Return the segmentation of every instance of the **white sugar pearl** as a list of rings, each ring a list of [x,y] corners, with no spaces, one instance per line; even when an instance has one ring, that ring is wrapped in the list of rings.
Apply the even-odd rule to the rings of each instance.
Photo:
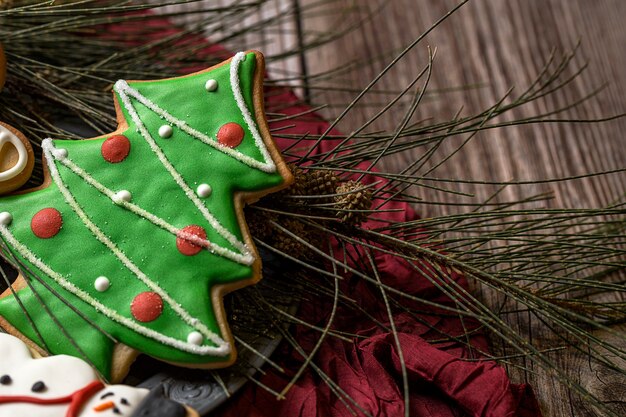
[[[68,151],[65,149],[59,148],[61,149],[55,149],[53,152],[54,157],[59,160],[64,160],[68,155]]]
[[[205,88],[208,92],[213,92],[217,90],[218,86],[218,82],[214,79],[210,79],[206,81]]]
[[[201,333],[200,333],[196,331],[189,333],[187,340],[188,343],[199,346],[200,345],[201,345],[204,339],[204,338]]]
[[[159,128],[158,133],[161,138],[170,138],[173,134],[173,130],[171,126],[167,125],[163,125]]]
[[[121,190],[116,193],[112,198],[114,202],[118,204],[122,202],[130,202],[132,198],[132,196],[130,192],[126,190]]]
[[[212,191],[211,187],[207,184],[202,183],[198,186],[196,191],[198,196],[202,198],[207,198],[205,197],[211,196],[210,195]]]
[[[103,276],[99,276],[94,282],[94,286],[97,291],[102,292],[106,291],[110,286],[110,282],[109,279]]]
[[[11,223],[13,219],[11,214],[8,212],[1,212],[0,215],[0,224],[5,225],[5,226],[10,224]]]

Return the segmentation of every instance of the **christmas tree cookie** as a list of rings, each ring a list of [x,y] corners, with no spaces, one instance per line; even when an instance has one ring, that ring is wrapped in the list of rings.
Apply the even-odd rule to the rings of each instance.
[[[293,180],[268,132],[262,100],[263,58],[259,52],[247,52],[199,73],[157,81],[118,81],[113,88],[119,128],[109,135],[84,141],[46,140],[41,144],[48,173],[45,183],[36,190],[0,198],[0,230],[4,256],[19,267],[21,274],[0,299],[0,326],[26,340],[41,352],[72,355],[89,362],[106,380],[120,381],[139,352],[177,365],[200,368],[227,366],[235,359],[232,336],[227,325],[222,302],[223,294],[260,280],[260,261],[241,213],[244,204],[287,185]]]

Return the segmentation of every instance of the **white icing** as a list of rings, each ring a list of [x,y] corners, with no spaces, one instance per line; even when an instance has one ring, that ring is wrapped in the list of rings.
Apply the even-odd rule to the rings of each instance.
[[[0,375],[9,375],[13,381],[9,384],[0,386],[0,396],[11,396],[22,395],[47,399],[65,397],[97,380],[97,376],[94,370],[85,362],[77,358],[64,355],[53,356],[37,359],[33,359],[29,350],[22,341],[11,335],[0,333]],[[13,403],[9,404],[0,404],[0,417],[24,417],[28,416],[45,417],[64,417],[69,404],[49,405],[20,404]],[[44,382],[46,389],[39,393],[33,393],[30,388],[38,381]]]
[[[196,192],[199,197],[204,198],[208,197],[211,195],[212,191],[211,187],[207,184],[203,184],[198,185]]]
[[[213,79],[208,79],[205,84],[205,88],[208,92],[212,92],[216,91],[218,87],[218,83],[217,81]]]
[[[12,222],[13,218],[11,214],[8,212],[1,212],[0,215],[0,224],[7,225],[8,225]]]
[[[85,404],[79,417],[130,417],[137,407],[148,394],[149,390],[142,388],[137,388],[125,385],[110,385],[101,390],[89,399]],[[97,407],[103,405],[110,407],[100,411],[96,411]],[[118,409],[119,413],[114,413],[114,407]],[[105,395],[111,393],[114,395]],[[104,394],[105,398],[101,399]],[[123,403],[122,399],[126,399]]]
[[[12,367],[32,359],[29,349],[22,341],[13,336],[0,332],[0,357],[3,359],[0,362],[0,376],[3,375],[8,374]]]
[[[204,339],[202,334],[194,331],[189,334],[187,338],[188,343],[195,345],[201,345]]]
[[[4,126],[0,125],[0,151],[7,143],[11,143],[16,149],[18,153],[18,160],[14,166],[5,171],[0,172],[0,181],[7,181],[17,176],[26,168],[28,160],[28,152],[24,144],[20,139]]]
[[[60,148],[56,148],[53,152],[54,156],[57,160],[62,160],[68,157],[68,151],[65,149]]]
[[[173,134],[173,130],[171,126],[167,125],[164,125],[159,128],[158,133],[161,138],[170,138]]]
[[[230,78],[233,95],[240,111],[249,129],[253,136],[256,145],[268,165],[272,168],[264,172],[276,172],[276,167],[263,141],[252,116],[244,100],[240,85],[239,74],[239,65],[245,60],[246,56],[244,52],[239,52],[231,59]]]
[[[107,277],[101,276],[94,281],[94,287],[97,291],[102,292],[107,291],[110,286],[110,281]]]
[[[117,204],[127,203],[131,201],[132,197],[131,193],[129,191],[125,190],[121,190],[116,193],[112,196],[112,200]]]
[[[128,201],[118,198],[117,194],[99,182],[70,159],[69,158],[59,161],[59,162],[80,177],[86,182],[121,206],[153,223],[154,224],[170,232],[175,236],[183,238],[190,241],[196,245],[208,249],[213,253],[229,259],[241,264],[250,265],[254,262],[253,256],[249,253],[240,254],[212,243],[205,239],[177,228],[167,222],[163,219]],[[51,141],[44,141],[41,146],[49,150],[51,155],[55,154],[51,151],[54,149]]]
[[[0,333],[0,376],[9,375],[12,380],[10,384],[0,386],[0,396],[25,396],[46,399],[50,399],[66,397],[98,380],[97,374],[87,363],[77,358],[65,355],[59,355],[36,359],[32,358],[30,351],[22,341],[11,335]],[[82,407],[78,417],[111,417],[130,416],[148,393],[147,389],[121,385],[110,385],[105,387],[88,398]],[[20,403],[0,404],[0,417],[65,417],[70,403],[47,405]],[[99,405],[108,402],[112,402],[114,406],[118,408],[122,414],[116,414],[112,407],[98,412],[93,409]],[[38,393],[31,392],[31,386],[40,381],[45,384],[46,389]],[[100,398],[108,393],[113,393],[104,399]],[[123,397],[128,404],[122,404]]]

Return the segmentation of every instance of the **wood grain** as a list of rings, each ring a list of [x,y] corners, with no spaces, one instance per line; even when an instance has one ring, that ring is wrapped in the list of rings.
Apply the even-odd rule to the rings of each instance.
[[[573,62],[574,66],[589,64],[585,73],[556,94],[515,111],[502,120],[526,117],[572,102],[607,82],[607,87],[594,99],[566,113],[561,117],[590,119],[626,113],[626,0],[472,0],[430,34],[376,85],[377,93],[368,95],[337,127],[349,133],[374,114],[390,96],[384,91],[396,91],[407,84],[427,63],[427,45],[437,50],[433,75],[429,87],[430,93],[419,107],[415,119],[449,120],[462,108],[462,114],[468,115],[493,105],[513,86],[520,92],[539,73],[554,47],[558,54],[570,51],[580,42],[580,48]],[[208,37],[234,50],[260,47],[269,58],[269,73],[273,79],[293,77],[304,71],[323,85],[326,71],[340,71],[325,89],[312,89],[309,96],[314,104],[347,103],[382,70],[388,61],[461,0],[336,0],[329,2],[314,0],[268,0],[254,13],[249,13],[225,32],[218,22],[207,29]],[[433,173],[435,177],[497,181],[559,178],[626,168],[626,118],[600,124],[536,124],[484,132]],[[554,198],[537,206],[581,208],[606,205],[626,191],[626,175],[619,173],[573,181],[510,187],[497,197],[500,201],[515,200],[528,195],[553,192]],[[514,382],[532,383],[545,416],[596,416],[601,414],[530,362],[522,360],[529,373],[509,365],[508,370]],[[549,356],[553,361],[579,380],[582,385],[625,415],[624,390],[626,379],[571,350]],[[302,7],[301,22],[305,38],[311,41],[361,21],[353,30],[330,43],[310,50],[304,55],[305,67],[298,57],[278,59],[282,53],[296,47],[297,26],[293,19],[285,19],[279,24],[253,31],[234,46],[221,37],[223,33],[245,27],[272,16],[293,16],[291,9],[295,5]],[[511,325],[543,346],[553,346],[553,337],[524,313],[507,316]],[[398,172],[425,151],[421,148],[383,159],[381,168]],[[401,101],[396,112],[388,112],[371,129],[393,129],[402,117],[409,102]],[[418,205],[417,210],[425,217],[454,213],[465,207],[425,204]],[[484,201],[497,187],[464,185],[457,189],[475,195],[474,201]],[[444,143],[432,160],[441,159],[457,147],[463,138],[458,137]],[[415,193],[426,201],[441,200],[441,194],[429,189],[416,189]],[[485,302],[495,307],[504,301],[492,293],[476,288]],[[234,4],[236,0],[216,0],[199,3],[208,6]],[[328,118],[333,118],[341,108],[331,107],[323,110]],[[493,345],[502,354],[513,353],[505,346]],[[198,3],[172,7],[198,8]]]
[[[378,89],[395,89],[407,83],[426,63],[426,45],[437,48],[434,73],[430,86],[431,91],[465,85],[480,84],[481,88],[433,96],[420,106],[416,120],[432,117],[439,120],[450,119],[462,106],[466,115],[494,104],[512,86],[522,89],[539,73],[553,48],[563,52],[570,50],[580,41],[580,51],[574,60],[575,65],[589,64],[588,70],[557,95],[515,111],[510,117],[526,117],[576,99],[608,81],[608,86],[598,97],[565,115],[572,118],[596,118],[626,112],[626,31],[623,22],[626,17],[626,2],[619,0],[588,1],[582,0],[483,0],[471,2],[438,28],[379,83]],[[626,167],[626,118],[601,124],[542,124],[486,132],[459,152],[451,161],[435,171],[437,177],[494,180],[498,181],[555,178],[619,169]],[[364,64],[344,74],[343,87],[358,89],[364,87],[383,67],[383,61],[375,59],[386,51],[399,51],[459,2],[435,0],[394,0],[386,3],[373,20],[332,44],[310,52],[307,57],[307,69],[311,74],[322,73],[358,60]],[[553,192],[555,199],[543,204],[552,207],[594,207],[607,204],[626,190],[626,176],[622,173],[567,182],[508,188],[499,199],[517,199],[524,195]],[[569,350],[551,356],[552,360],[619,413],[625,413],[624,377],[588,360],[584,355]],[[533,385],[545,416],[595,416],[601,414],[527,360],[528,373],[511,366],[507,369],[515,382],[529,382]],[[507,318],[513,326],[546,346],[551,346],[554,341],[546,330],[529,320],[527,313]],[[346,131],[358,128],[373,112],[377,99],[370,95],[360,107],[341,123],[340,128]],[[382,163],[385,169],[398,171],[421,155],[422,149],[385,159]],[[355,94],[332,91],[314,91],[314,102],[348,102]],[[425,204],[417,208],[423,216],[435,216],[460,210],[456,207]],[[363,18],[376,7],[376,2],[358,2],[353,19]],[[381,128],[393,128],[402,116],[402,111],[386,115],[376,126]],[[466,186],[463,191],[475,193],[477,201],[488,197],[495,188]],[[318,31],[331,28],[327,19],[304,22]],[[490,305],[497,306],[503,300],[484,290],[481,297]],[[438,156],[447,155],[459,142],[460,138],[444,144]],[[416,190],[427,201],[441,196],[430,190]],[[504,346],[493,346],[504,354],[512,352]],[[344,4],[347,8],[355,3],[345,0]]]

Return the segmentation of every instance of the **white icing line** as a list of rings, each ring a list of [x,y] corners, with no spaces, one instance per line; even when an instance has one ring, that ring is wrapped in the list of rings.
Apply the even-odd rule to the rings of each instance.
[[[193,234],[184,231],[170,224],[163,219],[151,213],[131,202],[118,198],[119,192],[115,192],[105,186],[94,178],[69,158],[57,159],[55,151],[51,142],[47,141],[41,146],[45,147],[56,160],[80,177],[87,183],[119,205],[171,233],[175,236],[180,237],[206,249],[213,253],[241,264],[246,265],[251,265],[254,261],[254,257],[250,254],[239,254],[232,251]]]
[[[111,319],[129,328],[138,333],[167,345],[178,348],[180,350],[200,355],[215,355],[226,356],[230,351],[230,346],[227,342],[217,343],[218,347],[208,346],[200,346],[178,340],[160,333],[152,329],[143,326],[130,319],[119,314],[98,301],[86,292],[77,287],[47,265],[42,261],[24,245],[15,238],[9,230],[7,226],[0,224],[0,233],[20,254],[23,257],[56,281],[61,286],[92,306],[99,311]]]
[[[276,168],[274,163],[259,133],[253,118],[247,107],[241,91],[239,75],[239,68],[241,63],[245,58],[245,53],[239,52],[231,59],[230,78],[233,94],[237,104],[248,127],[254,138],[256,146],[262,154],[264,159],[272,167],[271,171],[265,171],[268,172],[275,172]]]
[[[115,85],[121,98],[124,106],[129,113],[139,131],[162,164],[185,193],[188,198],[193,202],[209,223],[217,232],[236,248],[245,256],[252,256],[252,251],[248,248],[246,244],[240,241],[217,220],[209,211],[193,190],[188,186],[180,174],[166,157],[164,153],[148,131],[136,111],[124,89],[117,86],[122,82],[127,88],[133,90],[123,81],[118,81]]]
[[[5,230],[10,236],[15,247],[20,246],[20,253],[41,269],[63,286],[63,282],[69,285],[67,289],[102,311],[106,315],[112,319],[146,336],[188,352],[199,354],[206,354],[227,355],[230,351],[230,344],[211,331],[197,319],[193,317],[185,310],[166,292],[144,274],[90,219],[74,198],[63,182],[55,163],[49,163],[48,165],[51,176],[69,205],[97,239],[108,247],[121,263],[149,288],[161,296],[164,301],[190,326],[198,330],[218,347],[202,347],[198,351],[191,345],[161,334],[151,329],[146,328],[106,307],[90,296],[68,282],[60,275],[52,270],[15,239],[11,235],[6,226],[0,225],[3,235]],[[50,138],[42,141],[42,148],[47,160],[51,162],[55,160],[51,152],[53,147]],[[85,295],[90,301],[83,298]],[[26,253],[22,253],[25,249]]]

